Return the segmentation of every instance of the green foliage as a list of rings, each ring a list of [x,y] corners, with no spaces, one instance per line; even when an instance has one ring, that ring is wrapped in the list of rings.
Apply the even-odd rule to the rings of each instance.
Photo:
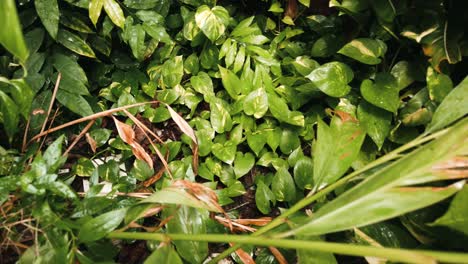
[[[460,255],[449,253],[390,251],[381,247],[411,248],[422,247],[432,250],[467,250],[447,240],[468,241],[466,226],[466,149],[468,104],[466,67],[467,43],[463,28],[468,22],[459,1],[311,1],[115,0],[46,0],[22,1],[2,0],[0,4],[0,145],[0,203],[7,228],[0,228],[1,236],[31,247],[17,256],[19,263],[91,263],[116,261],[135,246],[134,242],[110,241],[110,237],[163,240],[158,246],[149,242],[137,262],[201,263],[221,248],[214,242],[227,242],[216,234],[245,231],[264,215],[275,220],[250,236],[233,236],[237,244],[213,261],[227,256],[243,242],[251,245],[232,255],[234,262],[248,262],[247,255],[259,262],[273,263],[278,254],[252,245],[286,247],[280,251],[289,262],[336,263],[343,260],[333,252],[368,257],[371,252],[352,244],[376,246],[375,256],[403,262],[459,261]],[[431,217],[423,220],[414,218],[423,206]],[[236,218],[255,219],[234,224]],[[432,233],[446,231],[452,238]],[[34,240],[25,242],[20,239],[33,236]],[[289,240],[274,239],[291,235]],[[254,238],[267,232],[268,237]]]

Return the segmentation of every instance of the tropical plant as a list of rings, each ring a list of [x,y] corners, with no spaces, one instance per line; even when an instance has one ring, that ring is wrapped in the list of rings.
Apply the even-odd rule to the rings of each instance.
[[[468,41],[463,28],[468,24],[462,1],[448,0],[403,1],[329,0],[265,0],[261,1],[201,0],[0,0],[0,139],[1,263],[94,263],[98,262],[153,263],[201,263],[229,258],[238,263],[347,263],[364,259],[371,263],[394,261],[420,263],[447,262],[468,263],[468,188],[464,187],[468,163],[468,86],[467,67]]]

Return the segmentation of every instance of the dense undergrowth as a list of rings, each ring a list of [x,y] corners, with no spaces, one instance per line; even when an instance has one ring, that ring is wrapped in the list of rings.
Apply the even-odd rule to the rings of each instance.
[[[423,263],[468,261],[468,198],[467,179],[468,97],[467,59],[468,47],[464,1],[418,0],[341,0],[236,1],[194,0],[1,0],[0,5],[0,199],[0,263],[200,263],[228,258],[237,263],[382,263],[390,261]]]

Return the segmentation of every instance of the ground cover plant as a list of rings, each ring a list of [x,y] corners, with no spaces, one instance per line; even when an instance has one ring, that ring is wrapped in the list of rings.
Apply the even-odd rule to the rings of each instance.
[[[406,262],[417,263],[468,263],[468,188],[464,185],[468,174],[468,98],[466,14],[464,1],[420,0],[315,0],[259,1],[207,0],[1,0],[0,11],[0,263],[215,263],[224,259],[237,263],[366,263]]]

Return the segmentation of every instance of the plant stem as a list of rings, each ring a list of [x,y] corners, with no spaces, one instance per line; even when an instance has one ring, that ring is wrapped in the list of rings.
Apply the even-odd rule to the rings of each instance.
[[[434,263],[437,261],[455,263],[468,263],[468,254],[461,253],[434,251],[398,249],[390,248],[383,248],[370,246],[354,245],[342,243],[323,242],[302,240],[274,239],[270,237],[257,237],[238,235],[214,234],[167,234],[139,232],[120,232],[114,231],[109,234],[107,238],[121,239],[154,240],[160,241],[177,240],[207,242],[227,243],[248,244],[268,247],[269,246],[284,248],[307,250],[311,250],[357,256],[372,256],[394,261],[399,261],[409,263],[419,263],[423,264],[430,263]]]
[[[424,137],[419,137],[396,149],[390,152],[376,160],[366,165],[362,168],[353,172],[330,185],[320,190],[314,194],[306,197],[299,201],[282,214],[276,218],[267,225],[261,228],[251,235],[254,236],[259,236],[284,223],[285,219],[311,203],[333,191],[338,187],[343,185],[355,177],[370,169],[399,157],[400,153],[438,137],[446,133],[448,129],[446,129]],[[212,264],[218,262],[229,255],[242,246],[237,244],[232,247],[227,249],[211,261],[208,263]]]

